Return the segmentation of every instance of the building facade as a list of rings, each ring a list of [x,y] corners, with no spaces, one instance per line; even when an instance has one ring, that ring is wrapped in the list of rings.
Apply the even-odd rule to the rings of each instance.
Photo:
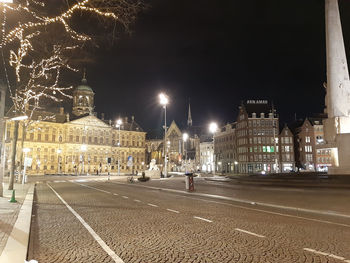
[[[202,172],[208,173],[212,173],[215,166],[214,157],[214,145],[213,141],[209,142],[201,142],[200,145],[200,168]]]
[[[62,107],[58,113],[50,112],[36,112],[26,129],[22,129],[23,123],[20,123],[17,150],[17,160],[23,159],[23,148],[28,149],[26,155],[28,162],[27,173],[32,174],[86,174],[109,173],[118,173],[118,165],[120,173],[130,173],[143,170],[145,166],[145,133],[132,116],[131,120],[124,118],[119,130],[113,122],[98,118],[92,113],[93,105],[93,94],[92,90],[86,83],[86,79],[83,79],[83,83],[75,89],[73,99],[73,114],[65,114]],[[6,126],[7,131],[6,146],[6,157],[10,157],[10,142],[13,137],[14,127],[13,123],[7,121]],[[7,168],[11,164],[7,161]],[[16,166],[21,167],[20,162]],[[45,116],[51,116],[46,119]]]
[[[236,123],[230,123],[219,129],[219,131],[214,134],[215,161],[216,165],[216,171],[222,173],[230,173],[237,172],[238,167],[237,166],[238,162],[236,142]]]
[[[292,131],[289,129],[287,125],[285,125],[280,134],[278,139],[279,141],[279,149],[280,171],[283,172],[288,172],[295,171],[295,166],[294,145],[294,140]]]
[[[279,171],[279,166],[277,141],[279,128],[279,119],[272,105],[266,100],[248,100],[239,107],[239,112],[236,126],[238,169],[238,173],[261,173]]]

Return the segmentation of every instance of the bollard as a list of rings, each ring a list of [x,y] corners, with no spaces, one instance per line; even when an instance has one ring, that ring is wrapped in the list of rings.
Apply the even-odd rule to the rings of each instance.
[[[12,203],[16,203],[17,202],[15,198],[15,190],[13,190],[11,198],[11,199],[8,201]]]

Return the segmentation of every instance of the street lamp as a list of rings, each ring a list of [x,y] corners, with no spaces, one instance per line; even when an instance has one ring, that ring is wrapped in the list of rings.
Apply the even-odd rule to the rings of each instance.
[[[218,127],[217,123],[213,122],[211,122],[209,126],[209,130],[213,135],[213,153],[214,151],[213,156],[213,175],[215,175],[216,166],[215,163],[215,154],[214,135],[216,132],[218,128]]]
[[[26,161],[27,157],[27,153],[31,151],[30,150],[29,148],[23,148],[23,150],[22,150],[24,153],[24,167],[22,180],[22,184],[25,184],[23,183],[27,182],[26,174],[27,160]]]
[[[57,149],[57,165],[58,165],[57,169],[57,173],[60,174],[61,173],[60,162],[60,155],[62,152],[62,150],[61,149]]]
[[[87,145],[83,144],[82,146],[81,144],[82,158],[82,175],[84,172],[84,153],[87,149]]]
[[[183,150],[185,153],[185,173],[187,173],[187,149],[185,149],[185,143],[188,139],[189,137],[187,133],[184,133],[183,136]]]
[[[167,157],[166,150],[167,152],[166,143],[166,135],[167,131],[166,114],[166,108],[169,101],[167,95],[163,94],[165,93],[160,93],[162,94],[159,94],[160,104],[163,106],[165,115],[164,120],[164,167],[164,177],[167,177]]]
[[[118,147],[118,177],[120,174],[120,129],[122,124],[122,120],[120,119],[118,119],[117,122],[116,126],[118,129],[118,145],[117,143]]]

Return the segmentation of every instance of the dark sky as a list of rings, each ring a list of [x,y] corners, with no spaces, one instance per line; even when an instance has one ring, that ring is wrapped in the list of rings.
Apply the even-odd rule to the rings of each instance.
[[[109,49],[98,49],[94,55],[97,60],[87,68],[89,82],[96,94],[95,98],[96,112],[105,112],[108,118],[115,118],[119,115],[133,115],[145,130],[161,127],[162,113],[157,96],[160,91],[164,91],[171,97],[167,112],[169,122],[174,119],[180,126],[186,124],[188,102],[190,98],[194,125],[205,125],[213,119],[222,124],[236,119],[237,110],[240,100],[260,98],[273,100],[283,122],[294,119],[294,112],[299,117],[323,111],[324,101],[324,92],[322,84],[326,79],[324,10],[324,0],[295,0],[291,1],[271,0],[222,0],[218,1],[198,0],[152,0],[150,8],[139,16],[137,22],[132,26],[133,34],[122,36],[116,45]],[[339,0],[342,17],[343,29],[348,58],[350,51],[350,0]]]

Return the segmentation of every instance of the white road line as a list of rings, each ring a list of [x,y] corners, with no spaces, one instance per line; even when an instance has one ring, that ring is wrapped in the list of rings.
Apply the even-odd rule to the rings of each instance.
[[[124,263],[124,261],[112,250],[108,246],[101,238],[86,222],[72,207],[68,205],[68,204],[52,187],[48,184],[47,183],[48,186],[65,205],[73,214],[82,224],[88,231],[92,236],[105,251],[116,263]]]
[[[128,199],[130,197],[124,196],[122,196],[123,198]]]
[[[343,262],[350,263],[350,260],[348,260],[341,256],[333,255],[335,254],[330,254],[325,252],[319,251],[309,248],[304,248],[303,250],[316,254],[317,254],[329,257],[339,260],[342,260]]]
[[[195,219],[204,220],[202,221],[210,222],[210,223],[214,221],[200,217],[194,216]]]
[[[321,223],[336,225],[346,227],[350,227],[349,224],[338,223],[330,221],[325,220],[321,220],[299,216],[292,215],[283,213],[274,212],[266,210],[254,208],[244,207],[246,206],[237,205],[215,201],[209,200],[203,200],[203,199],[186,196],[181,196],[189,199],[198,200],[206,202],[210,202],[219,204],[226,205],[253,211],[258,211],[264,213],[272,214],[281,216],[295,218],[303,220],[313,221]],[[340,217],[350,218],[350,215],[338,213],[332,213],[325,211],[304,209],[295,207],[284,206],[271,204],[267,203],[260,203],[254,203],[257,205],[268,207],[276,208],[284,210],[305,212],[308,213],[337,216]],[[205,197],[213,198],[242,203],[250,204],[253,202],[247,200],[216,195],[205,194],[201,193],[191,193],[191,195]],[[134,186],[164,191],[184,194],[188,195],[189,193],[185,191],[166,188],[148,186],[140,185],[134,185]],[[121,184],[125,185],[125,183],[112,182],[116,184]]]
[[[154,207],[158,207],[159,206],[154,204],[148,203],[147,205]]]
[[[100,189],[90,186],[82,184],[72,182],[75,184],[76,184],[89,188],[102,192],[110,194],[112,193],[101,189]]]
[[[118,194],[116,193],[114,193],[112,194],[118,196]]]
[[[136,199],[133,200],[136,202],[142,202],[140,200]]]
[[[168,211],[176,213],[180,213],[180,212],[175,210],[169,209],[165,209]]]
[[[249,231],[237,228],[235,228],[235,230],[248,234],[258,237],[263,238],[265,238],[265,236],[254,233]]]

